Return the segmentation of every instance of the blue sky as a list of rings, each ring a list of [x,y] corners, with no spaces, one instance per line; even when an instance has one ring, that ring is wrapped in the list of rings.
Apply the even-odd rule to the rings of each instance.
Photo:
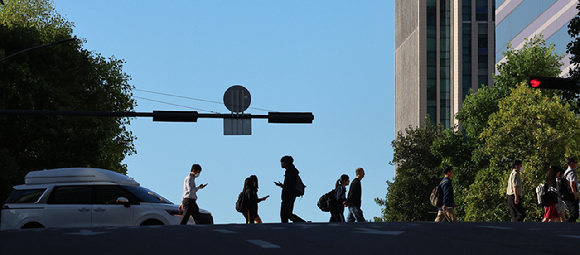
[[[394,167],[388,164],[393,154],[391,143],[395,136],[394,123],[394,1],[107,1],[54,0],[56,11],[75,24],[74,35],[87,40],[84,47],[105,57],[113,56],[126,61],[122,70],[131,76],[138,104],[136,111],[202,109],[200,113],[229,113],[223,103],[223,94],[231,85],[243,85],[251,94],[251,104],[246,113],[266,115],[267,111],[314,112],[314,124],[268,124],[266,120],[252,120],[252,136],[223,136],[223,121],[219,119],[199,119],[197,123],[153,122],[151,118],[135,118],[128,127],[138,139],[134,142],[138,153],[127,157],[128,175],[177,204],[182,194],[183,182],[193,163],[199,163],[204,169],[197,182],[210,184],[198,193],[198,206],[213,212],[215,223],[244,223],[244,217],[235,211],[235,202],[246,177],[255,174],[259,179],[259,196],[271,195],[269,199],[259,204],[259,214],[264,222],[279,222],[280,190],[273,182],[283,180],[284,170],[280,168],[280,157],[291,154],[307,187],[304,198],[296,200],[294,212],[306,220],[316,222],[327,222],[330,215],[319,210],[316,205],[319,197],[334,187],[334,182],[344,173],[354,179],[357,166],[366,169],[366,177],[362,180],[364,214],[368,220],[381,215],[381,207],[374,202],[375,197],[384,198],[387,190],[386,181],[394,178]],[[166,96],[145,91],[149,91],[213,101],[217,103]],[[166,102],[172,105],[149,100]]]

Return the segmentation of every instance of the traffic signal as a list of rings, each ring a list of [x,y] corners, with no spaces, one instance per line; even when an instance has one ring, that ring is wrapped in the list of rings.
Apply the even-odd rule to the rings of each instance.
[[[573,91],[577,91],[577,85],[573,80],[569,78],[547,77],[530,77],[528,80],[528,85],[534,88],[553,89],[557,89]]]
[[[301,123],[305,124],[312,123],[314,118],[313,114],[310,112],[269,112],[268,115],[268,123],[293,123],[297,124]]]

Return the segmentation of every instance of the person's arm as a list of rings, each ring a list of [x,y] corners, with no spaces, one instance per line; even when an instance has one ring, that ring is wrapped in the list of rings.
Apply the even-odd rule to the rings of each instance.
[[[575,182],[569,182],[570,184],[571,191],[572,191],[574,195],[576,200],[578,200],[578,198],[577,181],[573,181]]]
[[[442,184],[443,198],[443,205],[442,207],[443,211],[446,211],[447,208],[446,203],[449,198],[450,192],[450,188],[449,181],[446,181],[446,182]]]
[[[519,193],[518,195],[517,190],[518,186],[514,186],[513,188],[513,192],[515,197],[515,201],[514,199],[515,204],[519,204]]]
[[[351,184],[350,191],[349,189],[347,200],[347,204],[351,203],[354,199],[355,201],[357,197],[360,197],[360,182],[358,179],[354,179]]]
[[[189,192],[187,193],[196,192],[197,192],[198,188],[197,186],[196,188],[195,178],[190,175],[188,178],[186,188]]]

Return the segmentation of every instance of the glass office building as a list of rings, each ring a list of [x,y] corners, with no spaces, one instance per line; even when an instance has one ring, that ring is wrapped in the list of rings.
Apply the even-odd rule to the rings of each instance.
[[[455,120],[454,115],[460,110],[465,96],[471,90],[477,91],[477,87],[491,85],[495,62],[494,48],[495,42],[495,0],[396,0],[395,5],[395,51],[395,78],[396,116],[395,125],[396,131],[402,131],[409,126],[413,128],[422,125],[427,115],[433,123],[441,124],[447,128],[460,124]]]
[[[569,21],[578,13],[576,6],[579,0],[496,0],[496,40],[495,59],[498,64],[505,61],[502,52],[507,51],[508,41],[514,49],[522,48],[525,38],[530,38],[536,35],[542,34],[547,43],[555,43],[555,53],[560,54],[566,54],[566,45],[571,41],[571,37],[567,34]],[[570,67],[569,59],[570,55],[566,55],[562,61],[564,65],[562,68],[562,76],[566,75]]]

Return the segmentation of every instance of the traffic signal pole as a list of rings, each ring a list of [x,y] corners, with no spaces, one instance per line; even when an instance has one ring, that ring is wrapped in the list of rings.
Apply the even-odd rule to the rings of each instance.
[[[39,110],[0,110],[0,115],[26,115],[47,116],[51,115],[56,116],[79,116],[102,117],[152,117],[153,121],[176,122],[197,122],[198,118],[236,119],[268,119],[268,123],[308,124],[312,124],[314,117],[311,112],[270,112],[266,115],[236,114],[209,114],[199,113],[196,111],[164,111],[142,112],[123,112],[101,111],[61,111]]]

